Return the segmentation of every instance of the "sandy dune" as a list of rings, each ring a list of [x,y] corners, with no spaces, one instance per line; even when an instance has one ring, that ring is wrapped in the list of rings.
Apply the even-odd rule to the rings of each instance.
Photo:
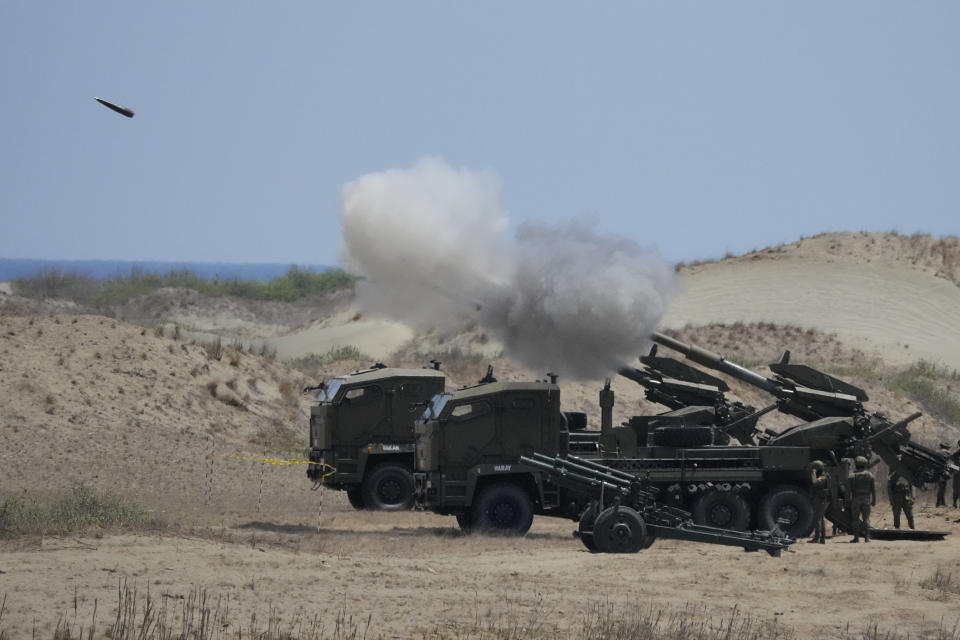
[[[414,337],[414,331],[405,325],[385,320],[350,320],[356,312],[340,313],[331,319],[296,332],[266,341],[270,346],[276,349],[277,357],[286,360],[313,354],[322,355],[338,347],[355,346],[363,353],[375,359],[384,359]]]
[[[920,270],[886,264],[865,264],[844,260],[783,257],[769,261],[724,261],[683,277],[684,289],[670,307],[663,324],[668,327],[716,322],[761,321],[810,327],[837,334],[840,339],[869,353],[879,353],[891,364],[909,363],[922,358],[960,369],[960,288],[951,282]]]

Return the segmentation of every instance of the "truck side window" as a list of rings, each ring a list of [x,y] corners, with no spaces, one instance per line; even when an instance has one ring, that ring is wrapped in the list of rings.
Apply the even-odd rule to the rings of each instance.
[[[371,385],[348,390],[343,397],[352,404],[363,404],[377,400],[382,396],[382,389],[378,386]]]
[[[480,401],[471,403],[459,405],[453,408],[450,414],[451,421],[462,422],[475,419],[484,415],[491,413],[492,409],[489,403],[485,401]]]

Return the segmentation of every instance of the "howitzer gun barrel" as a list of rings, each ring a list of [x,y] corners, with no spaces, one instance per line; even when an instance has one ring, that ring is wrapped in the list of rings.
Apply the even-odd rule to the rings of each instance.
[[[867,438],[867,442],[874,442],[889,434],[894,434],[911,422],[917,419],[923,415],[922,412],[917,411],[900,421],[888,425]]]
[[[634,476],[618,470],[588,462],[582,459],[571,456],[566,458],[546,456],[535,452],[529,459],[542,464],[549,465],[553,468],[560,471],[571,471],[591,474],[596,478],[618,486],[628,487],[631,482],[637,480]]]
[[[646,388],[657,386],[657,380],[647,372],[633,367],[624,366],[618,369],[618,374],[629,379]]]
[[[746,368],[728,361],[718,354],[691,344],[684,343],[659,332],[655,332],[651,335],[652,341],[684,354],[689,359],[697,363],[712,369],[726,373],[749,384],[759,387],[775,395],[779,395],[781,389],[775,382]]]

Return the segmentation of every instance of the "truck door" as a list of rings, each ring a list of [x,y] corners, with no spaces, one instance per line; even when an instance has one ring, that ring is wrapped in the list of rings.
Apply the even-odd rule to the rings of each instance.
[[[544,452],[542,433],[546,427],[542,424],[543,418],[542,394],[536,394],[528,392],[506,393],[503,399],[504,404],[502,421],[500,429],[500,440],[503,446],[502,454],[506,459],[514,460],[522,455],[531,455],[534,451]]]
[[[375,440],[377,434],[390,434],[390,413],[383,388],[378,384],[369,384],[348,389],[344,394],[340,404],[340,412],[339,429],[341,437],[346,441],[356,445],[362,445]]]
[[[496,416],[490,399],[478,399],[453,406],[443,430],[442,463],[462,466],[470,466],[481,463],[485,455],[495,455],[498,448],[495,425]]]

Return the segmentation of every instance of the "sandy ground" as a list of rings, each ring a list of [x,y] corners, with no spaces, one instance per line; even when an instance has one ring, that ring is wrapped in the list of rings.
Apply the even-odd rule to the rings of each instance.
[[[414,331],[402,324],[385,320],[352,319],[356,314],[355,309],[337,314],[326,320],[303,329],[266,341],[270,346],[276,349],[277,357],[286,360],[313,354],[322,355],[337,347],[355,346],[363,353],[375,359],[384,359],[414,337]]]
[[[35,629],[48,638],[59,615],[89,624],[94,599],[98,601],[98,620],[114,619],[118,581],[125,579],[158,597],[178,599],[197,587],[228,598],[236,622],[245,622],[253,611],[264,618],[272,606],[288,622],[298,614],[321,617],[328,629],[339,612],[352,616],[361,629],[370,618],[369,637],[401,638],[421,636],[440,629],[468,629],[502,619],[540,629],[536,637],[553,636],[553,630],[574,628],[594,605],[612,605],[622,611],[651,605],[669,611],[701,605],[709,616],[720,618],[736,607],[761,621],[783,625],[800,637],[838,637],[877,625],[881,631],[930,632],[942,625],[951,629],[960,617],[960,595],[921,586],[938,571],[960,576],[960,527],[955,521],[960,511],[923,509],[917,526],[953,530],[945,542],[874,542],[852,546],[846,536],[831,539],[823,546],[800,542],[779,558],[732,548],[662,540],[641,554],[622,556],[589,553],[571,536],[572,522],[538,517],[529,535],[521,540],[462,536],[451,518],[419,513],[390,514],[353,512],[334,494],[318,533],[313,519],[258,521],[255,515],[237,526],[181,535],[32,540],[0,543],[0,592],[7,594],[6,625],[12,637],[25,637]],[[886,511],[875,518],[879,525],[890,520]]]

